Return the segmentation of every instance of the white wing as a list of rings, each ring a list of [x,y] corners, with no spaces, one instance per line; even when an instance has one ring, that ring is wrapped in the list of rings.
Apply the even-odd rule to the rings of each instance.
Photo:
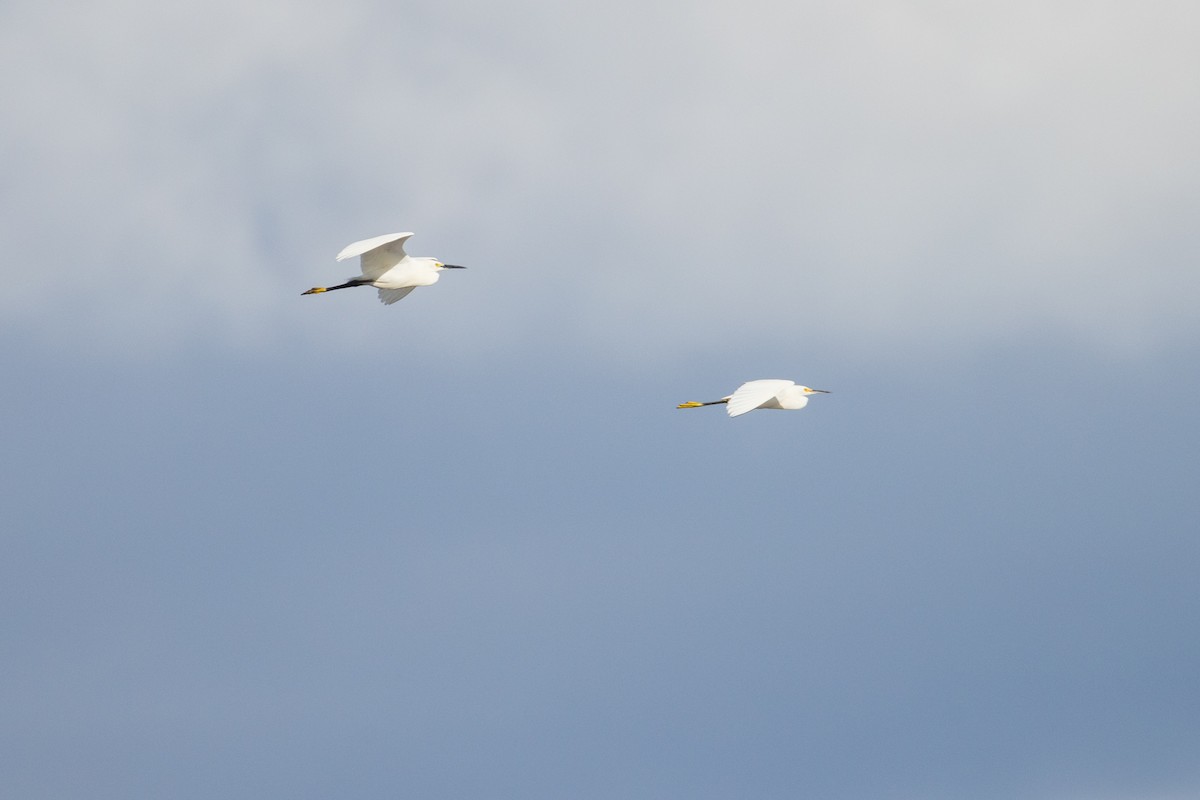
[[[727,412],[730,417],[735,417],[755,409],[773,398],[784,388],[794,385],[794,381],[779,379],[765,379],[752,381],[742,384],[730,397],[727,407]]]
[[[379,300],[386,305],[392,304],[407,296],[416,287],[410,286],[408,287],[385,289],[378,289]]]
[[[356,242],[347,246],[337,255],[336,260],[340,261],[362,255],[361,264],[363,276],[374,281],[406,257],[404,242],[413,235],[412,231],[384,235]]]

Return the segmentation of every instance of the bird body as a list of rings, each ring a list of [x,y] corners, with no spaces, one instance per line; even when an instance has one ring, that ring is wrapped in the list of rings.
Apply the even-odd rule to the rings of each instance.
[[[347,246],[337,255],[336,260],[340,261],[359,256],[362,274],[340,285],[329,287],[315,287],[301,294],[316,294],[349,287],[367,285],[378,288],[381,302],[389,305],[405,297],[416,287],[432,285],[438,281],[440,270],[449,268],[460,269],[465,267],[443,263],[433,258],[409,256],[404,249],[404,242],[412,236],[413,232],[402,232],[379,236],[353,243]]]
[[[745,382],[732,394],[718,400],[705,402],[690,401],[680,404],[677,408],[693,408],[710,405],[726,404],[729,417],[736,417],[756,409],[798,410],[806,407],[810,395],[818,393],[829,393],[825,390],[814,389],[797,384],[793,381],[780,379],[765,379]]]

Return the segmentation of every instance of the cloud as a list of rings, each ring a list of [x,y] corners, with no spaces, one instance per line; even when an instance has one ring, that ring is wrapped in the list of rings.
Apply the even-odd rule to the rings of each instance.
[[[13,112],[0,138],[7,154],[0,230],[17,265],[0,304],[8,329],[41,341],[139,349],[193,345],[275,347],[293,338],[347,345],[366,336],[384,313],[445,322],[444,341],[464,350],[510,346],[553,332],[588,352],[659,357],[765,341],[818,342],[848,352],[964,348],[1035,335],[1054,335],[1104,353],[1141,353],[1196,334],[1198,162],[1187,157],[1200,133],[1195,42],[1200,14],[1186,3],[1140,9],[1082,4],[997,3],[960,10],[933,3],[753,4],[625,4],[568,10],[545,6],[228,3],[161,6],[129,0],[51,11],[31,3],[10,5],[5,13],[0,84]],[[475,266],[438,306],[419,294],[394,310],[355,296],[354,320],[322,315],[299,290],[343,274],[331,257],[347,241],[404,228],[418,231],[414,248]]]

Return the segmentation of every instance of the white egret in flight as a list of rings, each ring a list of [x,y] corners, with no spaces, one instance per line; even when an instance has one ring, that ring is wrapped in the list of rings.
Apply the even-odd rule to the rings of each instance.
[[[432,285],[438,281],[440,269],[462,269],[466,267],[443,263],[431,257],[414,257],[407,255],[404,249],[404,242],[412,236],[413,232],[402,232],[379,236],[350,244],[337,255],[337,262],[361,255],[361,276],[353,278],[342,284],[329,287],[315,287],[301,294],[316,294],[350,287],[367,285],[379,288],[379,300],[385,304],[392,304],[405,297],[416,287]]]
[[[825,390],[813,389],[806,386],[797,385],[794,381],[778,379],[753,380],[743,384],[732,394],[718,400],[706,402],[689,401],[676,406],[681,409],[723,404],[727,404],[727,412],[730,417],[735,417],[759,408],[766,409],[799,410],[806,406],[810,395],[818,393],[830,393]]]

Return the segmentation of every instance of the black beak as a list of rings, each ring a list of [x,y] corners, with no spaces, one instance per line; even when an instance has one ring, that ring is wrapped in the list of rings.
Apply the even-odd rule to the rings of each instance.
[[[443,269],[444,268],[460,269],[464,269],[467,267],[463,266],[450,264],[442,264]]]

